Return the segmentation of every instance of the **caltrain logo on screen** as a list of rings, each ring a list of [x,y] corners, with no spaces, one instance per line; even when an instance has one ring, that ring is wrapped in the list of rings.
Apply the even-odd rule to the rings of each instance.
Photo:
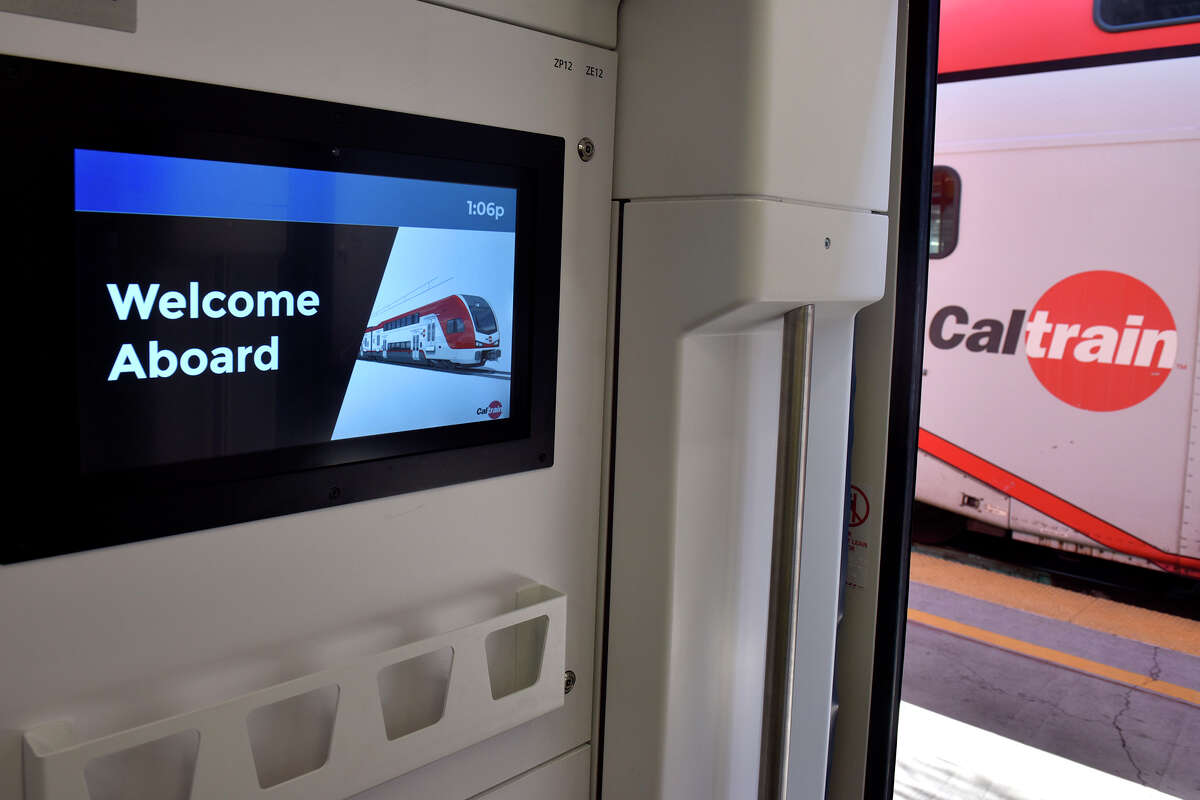
[[[476,409],[477,416],[483,416],[485,415],[494,420],[499,418],[502,415],[503,407],[499,400],[494,400],[486,407],[481,407]]]
[[[1131,407],[1148,398],[1161,386],[1174,366],[1178,345],[1178,334],[1173,316],[1162,298],[1144,282],[1117,271],[1097,270],[1073,274],[1049,288],[1028,313],[1025,309],[1012,309],[1007,323],[997,319],[972,320],[964,307],[953,305],[939,309],[932,317],[929,330],[930,344],[943,350],[964,346],[968,351],[1015,355],[1024,332],[1024,353],[1036,378],[1048,392],[1074,407],[1094,411],[1113,411]]]

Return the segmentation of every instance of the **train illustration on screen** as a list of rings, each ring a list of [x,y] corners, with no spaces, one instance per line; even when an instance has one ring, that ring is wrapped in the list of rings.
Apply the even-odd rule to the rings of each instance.
[[[478,295],[455,294],[381,321],[365,330],[359,353],[359,358],[446,367],[479,367],[501,358],[501,339],[496,316],[488,302]]]

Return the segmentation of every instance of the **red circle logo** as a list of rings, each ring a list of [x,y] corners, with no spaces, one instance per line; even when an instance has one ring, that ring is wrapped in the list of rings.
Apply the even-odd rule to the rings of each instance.
[[[1130,407],[1145,400],[1161,386],[1174,365],[1179,341],[1174,319],[1161,297],[1146,284],[1121,272],[1098,270],[1070,275],[1047,290],[1033,308],[1026,324],[1026,355],[1035,376],[1046,389],[1062,401],[1080,409],[1095,411],[1114,411]]]
[[[487,414],[492,420],[497,419],[501,416],[502,410],[502,404],[497,400],[491,402],[487,408]]]

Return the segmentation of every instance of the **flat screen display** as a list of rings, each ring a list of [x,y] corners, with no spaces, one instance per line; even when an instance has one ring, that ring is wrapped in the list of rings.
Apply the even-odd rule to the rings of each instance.
[[[88,472],[166,464],[461,424],[487,424],[510,417],[517,191],[511,188],[120,152],[74,149],[75,240],[78,298],[80,464]]]
[[[14,425],[5,452],[22,473],[22,501],[54,523],[0,538],[0,563],[27,560],[544,468],[553,466],[565,143],[561,136],[192,82],[0,55],[0,101],[8,114],[0,134],[6,165],[7,340],[21,343],[22,378],[8,385]]]

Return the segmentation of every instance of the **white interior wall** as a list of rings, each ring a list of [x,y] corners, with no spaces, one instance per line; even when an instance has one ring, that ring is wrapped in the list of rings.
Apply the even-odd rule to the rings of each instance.
[[[551,469],[0,568],[0,797],[20,797],[21,731],[48,721],[70,717],[84,738],[158,719],[329,666],[347,655],[379,651],[513,607],[514,575],[531,576],[568,594],[567,664],[580,680],[561,710],[367,793],[371,798],[468,797],[586,742],[590,736],[599,508],[614,82],[552,68],[555,56],[616,69],[613,52],[422,3],[373,0],[335,7],[314,1],[142,0],[135,35],[0,12],[0,52],[101,66],[497,125],[563,136],[566,143],[556,459]],[[79,523],[46,509],[32,524],[8,535],[37,535],[40,527]],[[574,143],[585,134],[597,143],[597,157],[586,165],[573,155]]]
[[[500,3],[493,0],[429,0],[437,4],[458,9],[556,35],[607,48],[614,48],[616,44],[617,13],[620,0],[504,0]]]

